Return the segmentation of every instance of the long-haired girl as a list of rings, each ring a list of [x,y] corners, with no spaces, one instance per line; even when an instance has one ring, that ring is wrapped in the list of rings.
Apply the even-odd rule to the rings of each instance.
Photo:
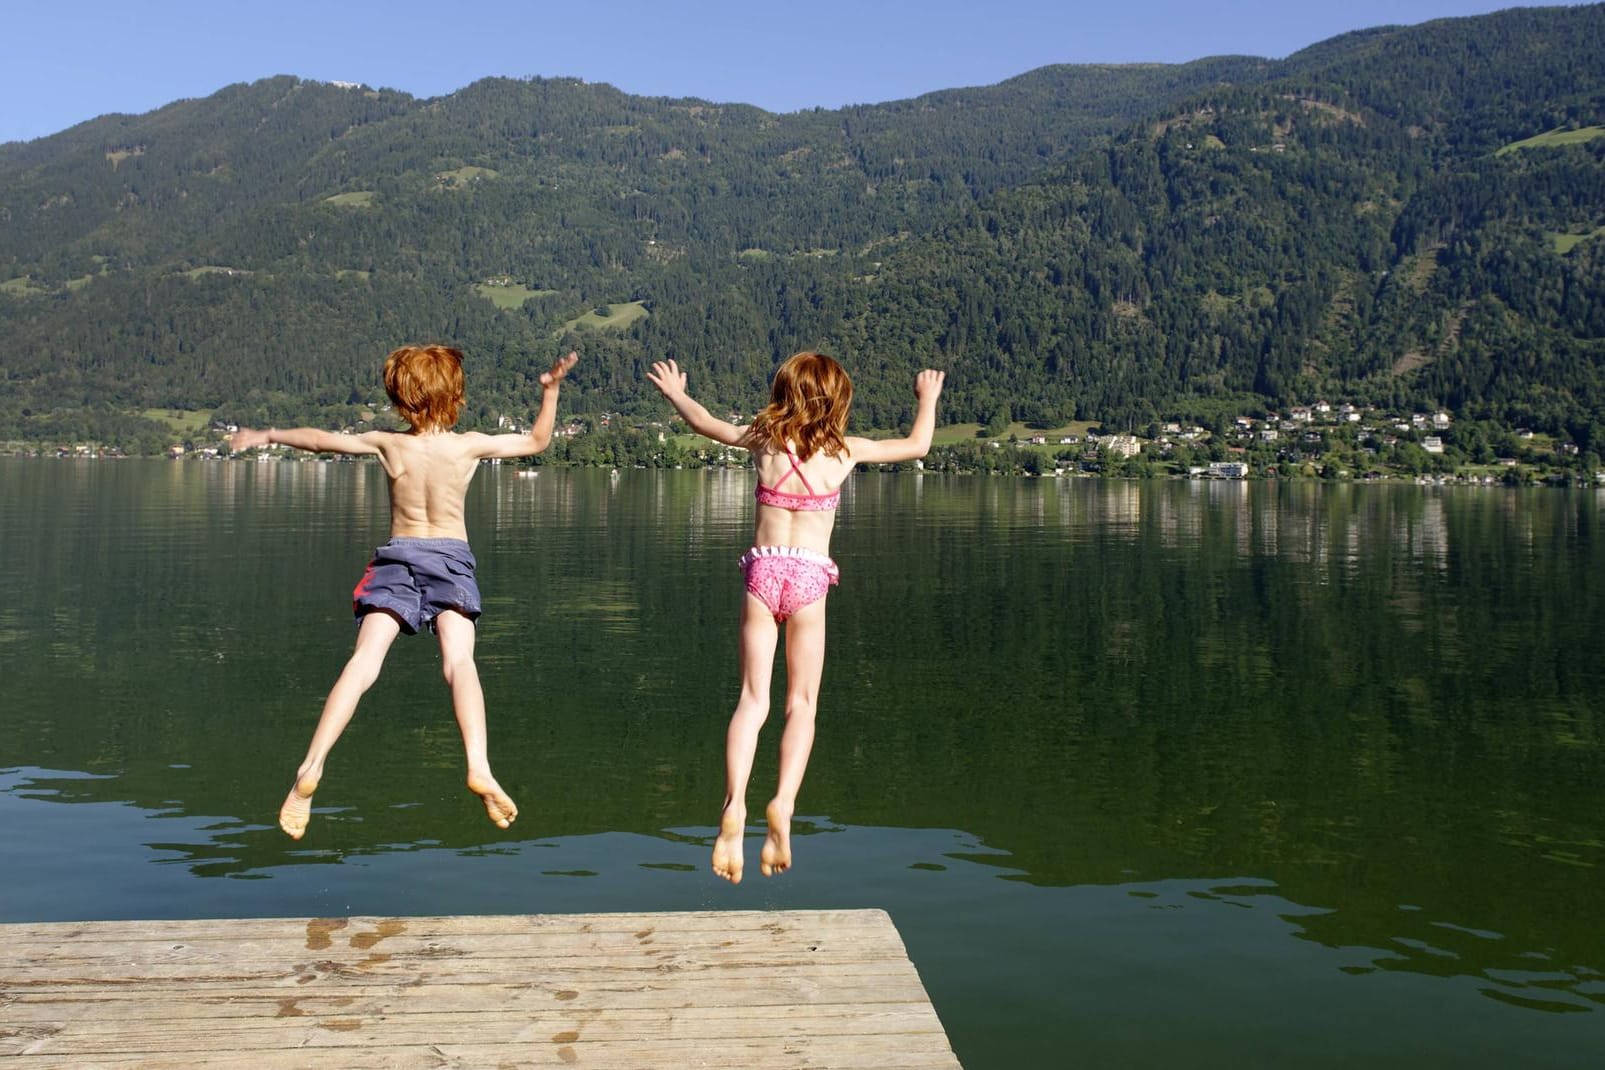
[[[791,867],[790,822],[814,738],[818,691],[824,664],[826,595],[840,574],[828,551],[842,486],[855,464],[898,463],[923,457],[929,450],[944,373],[926,369],[915,378],[916,416],[907,438],[874,440],[845,435],[853,388],[846,371],[830,356],[804,351],[784,361],[774,375],[771,402],[745,427],[716,418],[686,393],[687,376],[673,360],[655,363],[647,376],[695,432],[722,444],[749,449],[757,472],[754,545],[739,560],[746,584],[740,636],[741,690],[726,738],[727,791],[712,857],[713,871],[735,884],[742,880],[747,788],[760,729],[769,714],[772,668],[781,623],[786,625],[787,688],[777,790],[766,808],[767,834],[761,853],[761,871],[766,877]]]

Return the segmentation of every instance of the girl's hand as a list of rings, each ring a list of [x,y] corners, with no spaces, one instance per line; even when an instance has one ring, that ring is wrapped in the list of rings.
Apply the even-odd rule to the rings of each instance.
[[[265,446],[269,444],[270,432],[266,430],[256,430],[241,428],[227,436],[231,451],[238,451]]]
[[[676,397],[685,395],[687,391],[687,374],[679,369],[677,362],[672,360],[654,362],[651,371],[647,373],[647,377],[664,396],[672,400]]]
[[[549,370],[540,376],[539,381],[543,387],[550,387],[559,383],[578,360],[577,352],[570,352],[567,356],[555,362]]]
[[[945,372],[931,369],[924,369],[917,375],[915,383],[915,391],[917,399],[921,402],[929,401],[934,402],[940,393],[945,380]]]

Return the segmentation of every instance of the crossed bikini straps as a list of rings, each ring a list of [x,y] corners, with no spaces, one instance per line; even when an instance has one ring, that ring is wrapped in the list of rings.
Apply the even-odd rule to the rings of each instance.
[[[755,489],[755,497],[759,504],[795,511],[824,511],[837,509],[840,496],[840,489],[823,494],[815,494],[809,482],[800,467],[800,460],[789,446],[786,452],[792,463],[790,471],[779,479],[774,486],[764,486],[760,480]],[[794,494],[779,490],[778,485],[794,474],[807,490],[808,494]]]

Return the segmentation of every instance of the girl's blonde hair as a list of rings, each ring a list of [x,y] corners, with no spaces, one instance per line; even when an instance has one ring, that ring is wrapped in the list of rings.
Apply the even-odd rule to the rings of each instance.
[[[807,351],[795,354],[781,364],[774,374],[771,403],[756,415],[747,432],[748,446],[785,450],[789,443],[794,445],[799,459],[805,460],[820,451],[833,458],[845,450],[845,432],[853,391],[851,380],[839,363],[824,354]]]
[[[385,363],[384,380],[386,392],[399,413],[413,429],[420,431],[446,430],[455,424],[464,398],[463,354],[460,350],[442,345],[412,345],[399,348],[390,353]]]

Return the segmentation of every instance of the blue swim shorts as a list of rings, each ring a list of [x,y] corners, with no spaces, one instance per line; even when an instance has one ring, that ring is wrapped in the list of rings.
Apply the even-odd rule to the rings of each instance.
[[[353,593],[353,612],[359,618],[376,610],[388,611],[398,619],[407,635],[415,634],[424,625],[433,628],[436,616],[447,610],[456,610],[472,621],[482,613],[481,597],[475,577],[477,562],[467,542],[459,539],[395,537],[379,547]]]

